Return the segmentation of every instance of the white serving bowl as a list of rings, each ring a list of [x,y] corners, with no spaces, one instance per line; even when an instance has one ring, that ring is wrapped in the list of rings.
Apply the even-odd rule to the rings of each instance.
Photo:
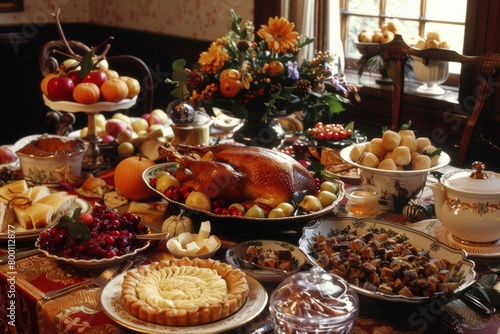
[[[18,155],[20,162],[21,170],[25,178],[39,184],[58,184],[62,181],[73,183],[72,180],[76,180],[81,174],[83,158],[85,151],[85,145],[81,140],[67,137],[44,134],[42,135],[32,135],[21,139],[13,145],[12,150]],[[77,148],[72,152],[61,154],[54,153],[47,156],[39,156],[18,152],[31,142],[42,138],[60,138],[63,142],[72,141],[77,141]]]
[[[260,282],[281,282],[284,278],[284,276],[278,273],[263,269],[249,269],[241,268],[238,263],[237,258],[243,257],[244,259],[248,246],[256,246],[265,250],[290,250],[292,254],[292,270],[288,272],[288,276],[297,272],[301,269],[306,262],[306,256],[302,253],[297,245],[296,245],[281,241],[269,240],[251,240],[239,243],[227,250],[225,256],[226,261],[233,266],[240,269]]]
[[[380,192],[381,196],[379,202],[380,208],[384,210],[402,210],[402,207],[413,197],[417,196],[425,187],[428,175],[430,171],[442,168],[449,164],[451,158],[445,152],[441,152],[440,158],[437,165],[428,169],[418,170],[389,170],[367,167],[354,162],[350,158],[350,152],[354,146],[351,146],[344,149],[340,152],[341,158],[350,163],[360,168],[360,184],[368,186],[373,186]]]

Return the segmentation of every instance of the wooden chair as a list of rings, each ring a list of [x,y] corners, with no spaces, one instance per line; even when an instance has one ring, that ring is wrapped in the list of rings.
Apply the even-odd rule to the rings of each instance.
[[[476,124],[482,111],[485,100],[491,92],[492,86],[492,77],[496,75],[500,72],[500,54],[489,54],[481,56],[464,56],[452,50],[434,48],[426,49],[416,49],[406,44],[401,35],[396,35],[393,41],[386,44],[381,44],[380,48],[380,52],[385,59],[395,61],[396,71],[397,75],[394,81],[394,85],[392,107],[392,120],[391,129],[398,130],[401,125],[402,103],[404,92],[404,65],[408,56],[414,56],[422,58],[424,61],[437,60],[455,62],[477,66],[479,66],[480,80],[480,85],[474,107],[469,117],[462,136],[459,149],[459,163],[464,164],[470,144],[471,138]]]
[[[117,55],[115,56],[106,57],[110,68],[115,70],[121,75],[125,75],[136,78],[140,82],[141,88],[141,92],[138,97],[137,106],[140,114],[152,112],[154,87],[152,74],[149,68],[140,58],[130,55]],[[55,51],[56,50],[67,54],[67,50],[62,40],[54,40],[44,44],[39,53],[39,65],[42,76],[44,76],[55,71],[59,66],[61,59],[66,58]],[[68,43],[74,52],[82,56],[92,49],[81,42],[69,39]],[[56,134],[65,135],[69,131],[72,124],[60,124],[53,124],[57,126]]]

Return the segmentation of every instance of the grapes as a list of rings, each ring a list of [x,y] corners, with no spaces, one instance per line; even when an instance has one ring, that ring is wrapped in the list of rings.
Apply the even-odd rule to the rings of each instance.
[[[184,185],[180,185],[178,186],[169,186],[165,192],[166,193],[164,193],[167,198],[177,202],[184,203],[186,199],[189,195],[194,189],[190,187]]]
[[[78,239],[71,236],[67,227],[63,227],[59,228],[55,226],[40,233],[39,238],[39,244],[41,249],[47,251],[51,254],[68,258],[83,259],[84,260],[110,258],[126,254],[133,251],[139,247],[143,246],[144,242],[134,238],[135,234],[143,234],[147,231],[147,227],[141,223],[140,218],[130,212],[126,212],[120,215],[111,208],[104,205],[94,207],[92,215],[94,217],[93,222],[89,227],[91,238],[87,240]]]

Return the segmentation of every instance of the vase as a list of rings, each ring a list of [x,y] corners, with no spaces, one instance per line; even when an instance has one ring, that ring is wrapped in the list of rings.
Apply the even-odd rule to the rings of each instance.
[[[285,136],[285,132],[280,124],[275,122],[274,117],[268,117],[266,121],[262,120],[265,113],[257,112],[250,112],[242,127],[234,132],[233,137],[234,141],[250,146],[257,146],[267,148],[273,148],[279,146],[282,142]]]

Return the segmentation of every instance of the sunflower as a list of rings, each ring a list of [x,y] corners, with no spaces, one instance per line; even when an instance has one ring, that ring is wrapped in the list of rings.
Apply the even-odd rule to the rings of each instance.
[[[280,18],[276,17],[274,19],[269,17],[268,25],[261,25],[261,29],[257,33],[260,37],[268,43],[270,49],[271,49],[276,53],[287,53],[291,49],[298,44],[298,40],[299,33],[293,30],[295,25],[282,17]]]
[[[213,73],[213,74],[217,73],[220,68],[224,66],[225,62],[229,59],[227,51],[221,43],[213,42],[210,46],[208,50],[200,54],[199,63],[203,72],[209,73]]]

